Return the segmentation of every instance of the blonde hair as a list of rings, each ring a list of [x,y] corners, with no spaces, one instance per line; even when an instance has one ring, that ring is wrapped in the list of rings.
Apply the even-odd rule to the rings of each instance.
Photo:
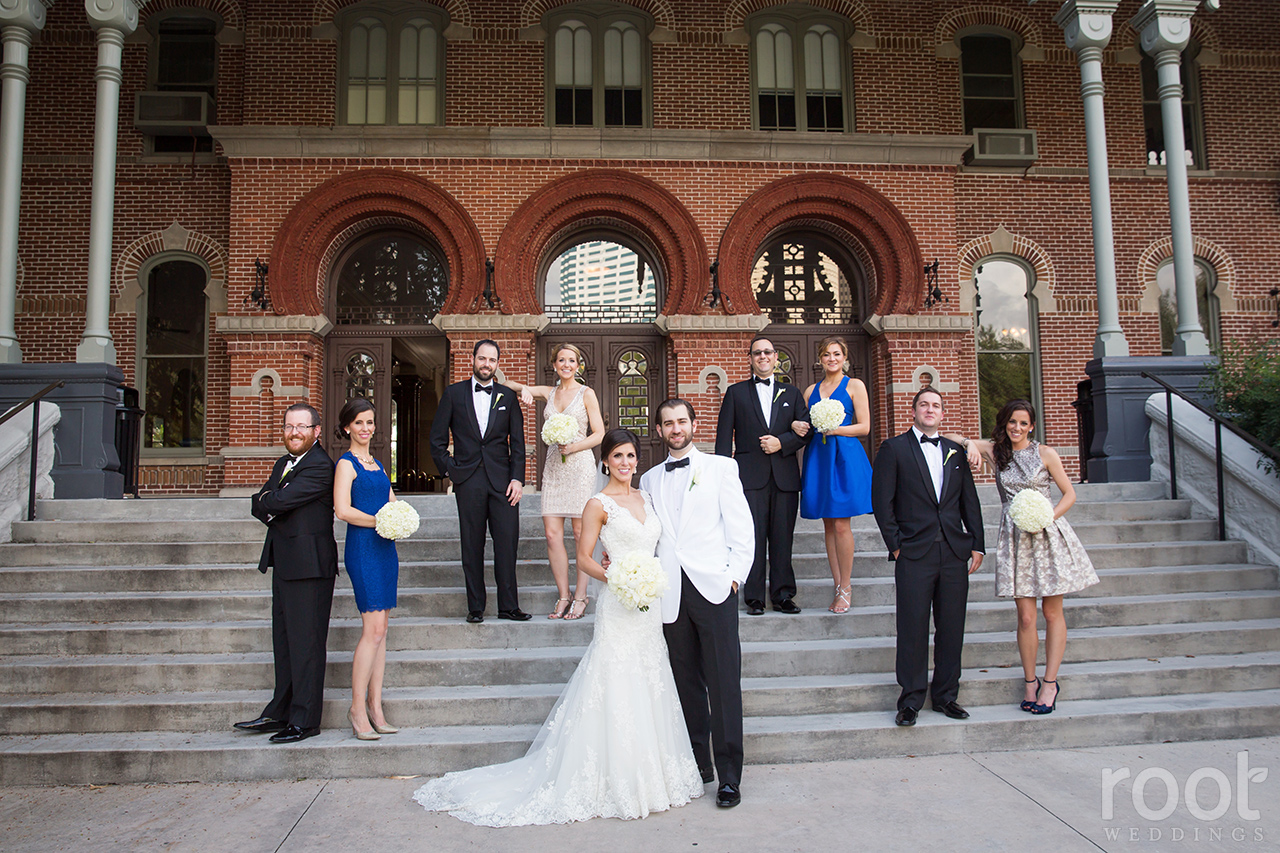
[[[572,352],[577,360],[579,367],[585,365],[585,359],[580,349],[576,346],[570,343],[563,343],[558,345],[551,351],[551,355],[548,364],[549,367],[554,370],[556,361],[561,351],[568,351]]]

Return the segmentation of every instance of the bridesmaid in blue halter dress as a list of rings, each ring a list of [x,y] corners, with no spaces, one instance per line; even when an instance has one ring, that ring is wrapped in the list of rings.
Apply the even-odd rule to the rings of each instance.
[[[825,375],[823,380],[805,391],[809,408],[822,399],[835,399],[844,406],[846,417],[841,426],[825,435],[815,434],[804,450],[800,511],[802,518],[823,519],[825,544],[835,587],[835,598],[829,610],[836,613],[846,613],[851,604],[851,580],[854,546],[850,517],[871,512],[871,467],[860,437],[869,434],[870,415],[866,388],[860,380],[846,377],[847,346],[842,338],[828,337],[819,344],[819,356]]]
[[[376,512],[389,502],[396,500],[388,476],[380,463],[370,455],[369,444],[375,430],[373,405],[362,396],[348,401],[339,414],[339,434],[351,440],[350,449],[340,457],[335,470],[334,503],[336,517],[347,523],[344,561],[362,620],[362,632],[353,656],[352,703],[348,715],[355,737],[362,740],[378,740],[382,734],[396,733],[397,729],[386,721],[381,702],[389,613],[397,604],[398,558],[395,542],[381,537],[376,531]]]

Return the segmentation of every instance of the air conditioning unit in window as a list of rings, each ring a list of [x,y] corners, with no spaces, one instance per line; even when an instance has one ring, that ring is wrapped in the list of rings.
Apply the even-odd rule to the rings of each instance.
[[[985,166],[1025,167],[1034,164],[1038,158],[1038,151],[1036,131],[1031,129],[1009,129],[975,128],[973,132],[974,144],[965,156],[965,162],[970,165]]]
[[[212,115],[212,98],[204,92],[143,91],[135,94],[134,127],[146,135],[164,136],[195,131],[199,135],[207,135],[205,130]]]

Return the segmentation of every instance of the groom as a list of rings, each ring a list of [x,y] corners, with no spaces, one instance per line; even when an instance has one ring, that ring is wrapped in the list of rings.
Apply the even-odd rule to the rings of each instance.
[[[641,478],[641,488],[650,494],[664,530],[656,551],[668,576],[668,590],[661,598],[661,611],[673,674],[695,757],[705,783],[713,781],[712,748],[714,743],[714,773],[719,779],[716,805],[728,809],[739,804],[743,751],[741,652],[738,631],[738,588],[749,576],[754,556],[754,530],[735,461],[699,452],[692,444],[697,421],[690,403],[674,397],[658,406],[656,424],[670,455]]]

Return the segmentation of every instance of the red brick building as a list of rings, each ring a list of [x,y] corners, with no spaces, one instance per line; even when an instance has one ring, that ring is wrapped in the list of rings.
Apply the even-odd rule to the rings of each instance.
[[[1195,355],[1222,340],[1270,335],[1277,310],[1269,268],[1280,239],[1280,7],[1269,0],[1227,0],[1217,12],[1188,0],[1042,0],[897,0],[556,2],[552,0],[173,0],[21,3],[5,19],[4,162],[21,168],[11,284],[0,256],[0,349],[9,363],[115,362],[146,407],[141,482],[144,492],[215,493],[260,483],[277,453],[282,408],[301,399],[319,405],[329,421],[348,394],[369,393],[379,406],[383,461],[396,463],[402,489],[430,488],[425,438],[439,389],[467,373],[475,340],[497,338],[505,375],[544,382],[548,347],[565,339],[580,345],[611,424],[643,422],[661,398],[679,393],[699,408],[701,440],[710,440],[721,390],[748,374],[747,341],[762,328],[782,351],[790,380],[812,382],[815,342],[833,332],[850,341],[851,368],[871,389],[875,438],[904,428],[910,395],[925,380],[945,391],[949,424],[975,434],[981,414],[1016,390],[1041,402],[1043,437],[1077,465],[1076,385],[1095,356]],[[556,280],[565,251],[588,240],[618,243],[638,258],[637,297],[608,305]],[[1176,311],[1175,267],[1198,282],[1200,339]],[[1170,164],[1160,106],[1181,93],[1183,155]],[[1090,157],[1109,187],[1110,247],[1098,252],[1099,188],[1090,186]],[[1100,67],[1106,125],[1090,124],[1080,84]],[[1191,240],[1178,232],[1177,172],[1185,172]],[[14,84],[30,70],[14,133]],[[1168,89],[1169,57],[1183,88]],[[119,106],[110,102],[118,53]],[[1100,164],[1088,133],[1106,141]]]

